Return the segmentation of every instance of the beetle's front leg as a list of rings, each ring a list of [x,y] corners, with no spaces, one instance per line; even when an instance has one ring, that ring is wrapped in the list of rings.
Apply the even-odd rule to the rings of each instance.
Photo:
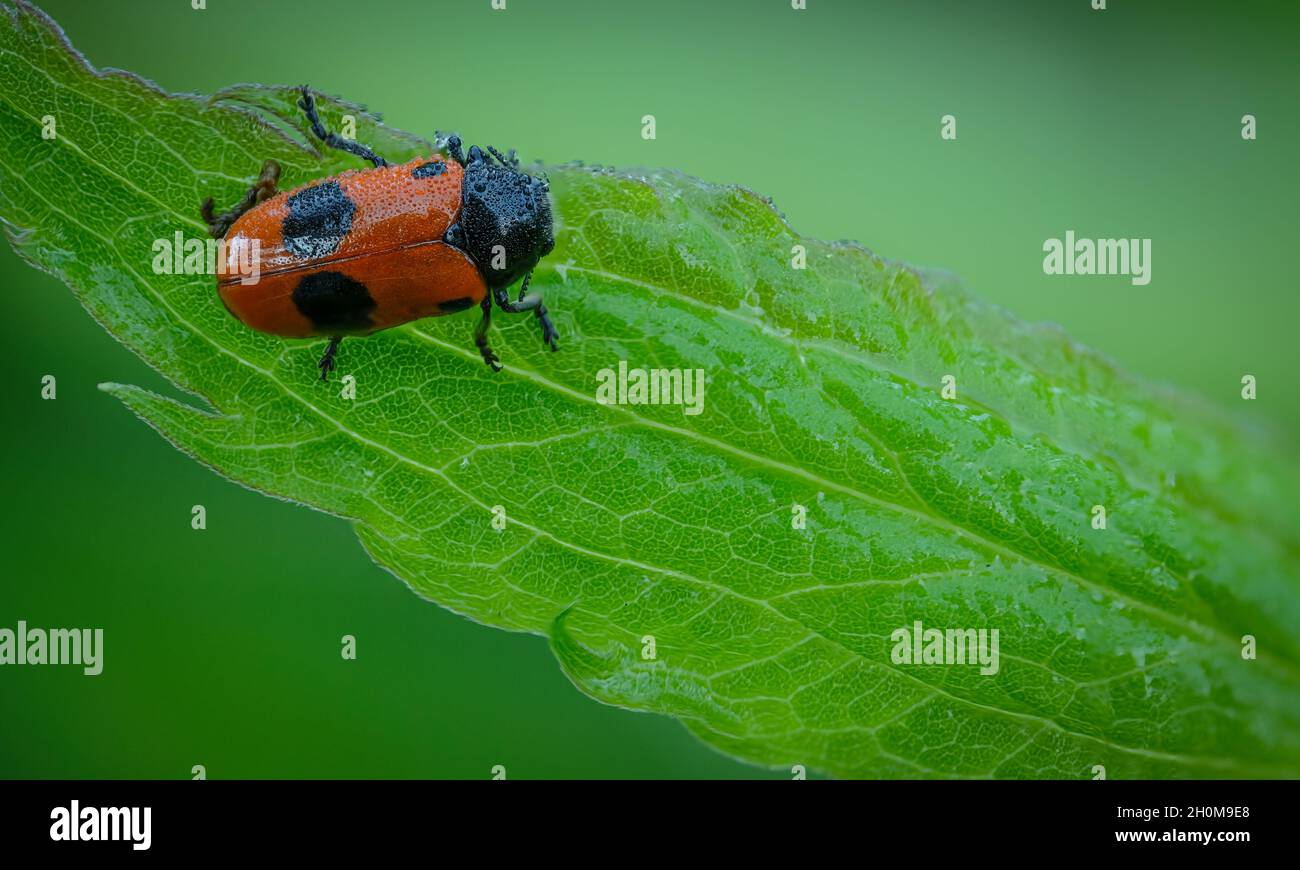
[[[387,161],[364,144],[345,139],[325,127],[318,115],[314,96],[307,85],[300,87],[301,97],[298,104],[305,114],[313,133],[327,146],[355,155],[369,162],[376,168],[387,166]]]
[[[520,294],[517,300],[510,300],[508,288],[494,288],[493,293],[497,306],[506,313],[520,313],[533,310],[541,327],[544,341],[553,351],[558,350],[558,333],[543,302],[541,294],[528,294],[527,289],[533,273],[529,272],[525,277],[521,285]]]
[[[445,149],[448,156],[463,167],[466,165],[466,159],[462,149],[462,141],[458,134],[453,133],[449,134],[444,137],[441,133],[435,133],[435,144]]]

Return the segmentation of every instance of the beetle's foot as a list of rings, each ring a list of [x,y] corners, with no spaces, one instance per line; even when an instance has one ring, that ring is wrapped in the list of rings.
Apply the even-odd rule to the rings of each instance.
[[[535,310],[536,316],[540,324],[542,331],[543,342],[553,351],[558,351],[558,331],[550,318],[546,308],[544,304],[539,304]]]
[[[204,222],[208,227],[210,235],[214,238],[220,239],[224,237],[227,226],[223,226],[222,222],[215,216],[214,209],[214,202],[213,198],[209,196],[201,203],[200,213]]]
[[[499,372],[503,369],[498,356],[488,345],[484,344],[479,347],[480,352],[485,364],[495,372]]]
[[[343,338],[340,337],[333,337],[324,353],[317,364],[320,371],[320,381],[327,381],[330,373],[335,370],[336,366],[335,358],[339,344]]]
[[[298,88],[301,95],[298,101],[298,107],[310,117],[315,111],[315,104],[314,97],[308,85],[303,85]]]

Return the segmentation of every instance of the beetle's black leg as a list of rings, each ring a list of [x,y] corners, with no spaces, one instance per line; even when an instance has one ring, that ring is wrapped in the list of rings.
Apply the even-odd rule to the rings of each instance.
[[[462,140],[456,133],[446,135],[444,147],[449,157],[462,166],[465,166],[466,162],[465,156],[462,150]],[[441,134],[436,134],[436,138],[441,139]]]
[[[342,340],[343,336],[332,336],[328,346],[318,363],[318,367],[320,370],[320,380],[324,381],[328,380],[328,374],[336,368],[335,359],[339,345]]]
[[[305,113],[315,135],[327,146],[350,153],[370,162],[376,167],[388,166],[388,162],[366,145],[345,139],[326,129],[318,116],[314,98],[308,86],[301,87],[302,96],[298,105]]]
[[[219,239],[224,238],[230,227],[237,219],[257,204],[273,196],[278,192],[276,187],[281,169],[274,160],[267,160],[264,164],[259,178],[249,190],[241,202],[227,212],[218,216],[214,215],[214,205],[212,197],[208,197],[201,205],[201,214],[213,237]]]
[[[553,351],[558,350],[558,332],[550,318],[540,294],[527,294],[527,288],[533,273],[529,272],[525,277],[521,287],[519,300],[510,300],[508,288],[494,288],[493,293],[497,306],[506,313],[520,313],[531,310],[535,313],[541,327],[544,341]]]
[[[474,336],[475,343],[486,365],[492,368],[494,372],[498,372],[502,369],[499,358],[488,344],[488,332],[490,325],[492,305],[492,297],[485,296],[480,305],[482,315],[475,329]]]

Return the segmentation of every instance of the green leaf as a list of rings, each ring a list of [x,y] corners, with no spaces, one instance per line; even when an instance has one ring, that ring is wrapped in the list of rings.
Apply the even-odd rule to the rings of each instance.
[[[580,690],[611,705],[672,715],[713,747],[759,764],[815,768],[838,776],[1091,777],[1101,764],[1109,777],[1300,776],[1300,561],[1294,453],[1199,406],[1135,380],[1054,330],[1021,323],[935,276],[883,259],[858,245],[801,238],[762,197],[668,172],[632,173],[550,166],[559,244],[536,275],[563,336],[560,354],[545,353],[532,318],[497,317],[493,339],[507,369],[489,373],[471,343],[474,315],[438,318],[342,345],[339,374],[356,377],[356,400],[314,379],[321,342],[288,342],[251,332],[223,311],[210,277],[153,275],[151,244],[178,231],[201,237],[200,200],[234,203],[270,157],[284,166],[283,188],[358,165],[350,156],[314,151],[287,88],[238,87],[210,98],[168,95],[129,74],[93,72],[40,13],[20,2],[0,14],[0,215],[19,254],[65,281],[104,328],[204,406],[199,407],[119,383],[103,387],[187,454],[242,484],[346,518],[374,560],[434,602],[492,627],[547,634],[560,665]],[[708,378],[702,414],[674,405],[604,405],[596,400],[598,372],[627,360],[629,367],[702,369]],[[999,630],[1000,668],[895,662],[891,634],[918,621],[926,628]],[[356,106],[323,100],[326,124],[354,114],[358,136],[394,160],[429,151],[429,144],[384,127]],[[1093,505],[1106,507],[1107,528],[1093,529]],[[796,244],[806,248],[807,269],[791,268]],[[41,138],[44,116],[56,118],[57,138]],[[1258,657],[1243,658],[1243,635],[1256,639]],[[955,377],[956,399],[941,396],[944,375]],[[508,520],[501,532],[491,524],[498,505]]]

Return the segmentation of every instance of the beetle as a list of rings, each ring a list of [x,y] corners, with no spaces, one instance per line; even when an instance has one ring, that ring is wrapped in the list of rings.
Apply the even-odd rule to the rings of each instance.
[[[505,156],[493,147],[472,146],[465,156],[459,136],[446,137],[447,159],[438,153],[395,166],[366,146],[329,132],[320,120],[312,90],[303,85],[299,104],[315,136],[326,146],[359,156],[372,166],[313,181],[287,192],[277,191],[280,165],[267,160],[257,181],[234,208],[217,216],[210,196],[199,209],[213,237],[224,240],[228,266],[235,263],[241,248],[260,252],[258,281],[244,284],[233,267],[218,277],[218,293],[227,310],[245,325],[262,332],[292,338],[328,336],[330,341],[318,364],[321,380],[328,380],[343,336],[368,334],[423,318],[458,312],[479,305],[481,315],[473,339],[487,367],[500,372],[500,360],[487,341],[493,303],[507,313],[534,312],[545,344],[556,351],[558,334],[539,293],[528,293],[533,268],[554,249],[554,231],[548,181],[521,172],[513,149]],[[510,298],[509,287],[522,277],[518,298]]]

